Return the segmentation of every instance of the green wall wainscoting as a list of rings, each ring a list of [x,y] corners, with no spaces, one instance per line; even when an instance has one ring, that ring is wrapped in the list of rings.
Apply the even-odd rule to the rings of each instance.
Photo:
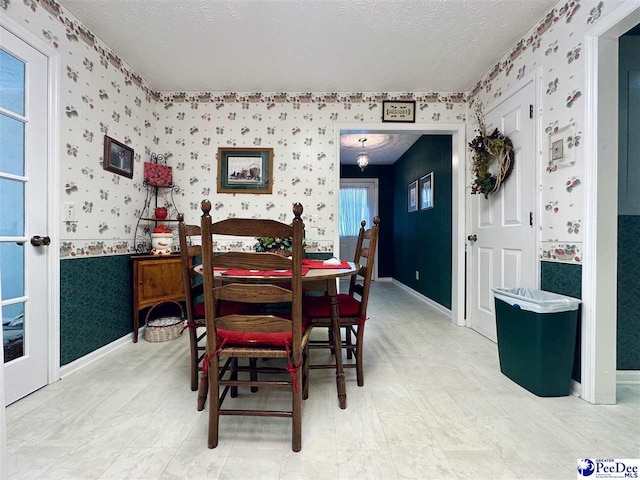
[[[581,298],[582,278],[582,266],[578,264],[572,264],[541,261],[541,289],[547,291],[577,298]],[[575,351],[572,378],[578,382],[581,382],[581,313],[582,309],[579,309]]]
[[[65,365],[114,341],[132,332],[132,270],[129,255],[124,255],[63,259],[60,263],[60,283],[61,287],[60,310],[60,337],[61,365]]]
[[[640,215],[619,215],[618,222],[617,300],[617,370],[640,370],[640,315]]]
[[[452,230],[452,137],[448,135],[423,135],[395,164],[394,184],[393,247],[393,277],[402,283],[449,309],[451,308],[452,262],[451,236]],[[408,185],[418,179],[418,195],[420,178],[433,171],[434,207],[427,210],[420,210],[408,213]],[[415,277],[415,271],[419,272],[419,281]]]
[[[341,178],[378,178],[378,215],[380,218],[380,225],[378,245],[377,249],[378,253],[378,277],[392,277],[394,272],[394,263],[392,254],[394,238],[393,237],[393,212],[394,190],[394,165],[368,165],[363,173],[357,165],[341,165]]]

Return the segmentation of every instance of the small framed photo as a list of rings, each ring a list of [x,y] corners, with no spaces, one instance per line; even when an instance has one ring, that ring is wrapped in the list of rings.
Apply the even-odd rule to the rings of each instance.
[[[104,142],[103,169],[129,178],[133,178],[134,153],[133,149],[113,139],[105,134]]]
[[[417,180],[408,185],[408,212],[412,212],[417,211],[418,207],[418,182]]]
[[[430,209],[434,207],[434,172],[430,172],[430,173],[420,178],[420,209],[425,210]]]
[[[217,193],[256,194],[272,194],[273,179],[273,148],[232,148],[218,147],[218,172]]]
[[[383,101],[383,105],[382,122],[394,122],[415,123],[415,111],[416,101]]]

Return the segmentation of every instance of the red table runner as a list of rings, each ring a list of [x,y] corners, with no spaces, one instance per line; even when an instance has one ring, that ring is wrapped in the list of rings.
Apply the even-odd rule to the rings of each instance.
[[[222,274],[220,275],[239,276],[291,276],[292,274],[291,270],[270,270],[266,271],[262,270],[247,270],[233,269],[229,269],[220,273]],[[302,274],[303,276],[307,274],[309,270],[309,267],[302,267]]]
[[[312,269],[347,269],[351,267],[347,261],[342,260],[340,264],[330,265],[332,264],[325,264],[323,260],[303,259],[303,266],[308,267]]]

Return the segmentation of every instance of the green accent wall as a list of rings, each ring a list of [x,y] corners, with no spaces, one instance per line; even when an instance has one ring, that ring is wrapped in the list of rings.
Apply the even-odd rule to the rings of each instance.
[[[380,218],[380,225],[378,245],[378,277],[392,277],[394,273],[394,265],[392,253],[394,240],[393,235],[393,231],[394,173],[395,169],[394,165],[368,165],[363,173],[357,165],[341,165],[341,178],[378,178],[378,214]]]
[[[619,215],[618,221],[617,300],[617,370],[640,370],[640,318],[638,314],[640,310],[640,215]]]
[[[132,332],[132,270],[129,255],[65,259],[60,261],[60,283],[61,287],[60,310],[60,335],[61,365],[65,365],[114,341]]]
[[[423,135],[395,164],[393,210],[393,277],[402,283],[449,309],[451,308],[452,264],[451,238],[452,234],[452,137],[448,135]],[[408,184],[434,171],[434,208],[408,212]],[[419,271],[420,280],[415,279],[415,271]],[[383,227],[381,220],[381,232]]]
[[[547,291],[577,298],[581,298],[582,280],[582,266],[578,264],[572,264],[541,261],[541,289]],[[581,313],[582,309],[580,309],[578,315],[578,322],[576,336],[576,344],[572,377],[576,381],[581,382]]]

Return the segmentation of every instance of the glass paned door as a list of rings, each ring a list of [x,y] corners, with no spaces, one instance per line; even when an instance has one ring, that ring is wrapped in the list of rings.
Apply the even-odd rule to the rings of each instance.
[[[47,57],[0,26],[0,305],[2,328],[5,389],[5,402],[9,404],[46,384],[48,368],[48,288],[47,284],[48,254],[47,247],[31,245],[31,236],[47,236],[47,164],[48,124]]]

